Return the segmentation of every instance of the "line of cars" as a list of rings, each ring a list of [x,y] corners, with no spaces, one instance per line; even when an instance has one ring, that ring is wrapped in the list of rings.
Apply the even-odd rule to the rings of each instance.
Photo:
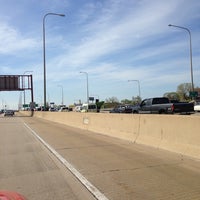
[[[85,103],[84,104],[76,105],[76,106],[72,108],[73,107],[61,106],[62,107],[58,106],[60,107],[55,106],[51,106],[46,110],[53,112],[67,112],[71,111],[78,112],[98,112],[98,109],[96,104],[94,103],[88,103],[90,104]],[[44,107],[37,107],[36,106],[35,111],[44,111]]]
[[[152,98],[144,99],[140,104],[136,105],[119,105],[108,112],[113,113],[149,113],[168,114],[181,113],[186,114],[190,114],[195,112],[193,111],[200,111],[200,102],[195,104],[194,102],[189,103],[187,102],[179,102],[174,100],[172,101],[165,97],[154,97],[156,98]],[[59,109],[54,108],[56,107],[51,107],[50,106],[49,111],[55,111],[66,112],[70,111],[81,112],[98,112],[101,110],[98,110],[97,105],[94,103],[88,103],[90,104],[85,103],[87,104],[76,105],[73,109],[71,107],[71,109],[67,107],[62,107]]]
[[[186,114],[190,114],[194,112],[196,108],[195,107],[193,102],[190,103],[186,102],[170,101],[168,98],[164,97],[157,97],[155,98],[151,98],[145,99],[139,104],[134,106],[132,105],[120,105],[111,110],[110,113],[143,113],[147,114],[148,113],[167,114],[182,113]],[[199,108],[200,110],[200,106],[199,104]]]

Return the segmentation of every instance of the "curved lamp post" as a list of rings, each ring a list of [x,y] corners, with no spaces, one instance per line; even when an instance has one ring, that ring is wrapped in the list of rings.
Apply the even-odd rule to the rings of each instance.
[[[52,13],[48,13],[44,15],[43,20],[43,60],[44,64],[43,62],[44,68],[44,110],[46,110],[46,59],[45,44],[45,20],[48,15],[55,15],[63,17],[66,15],[62,14]]]
[[[86,72],[81,71],[80,73],[84,73],[86,75],[87,87],[87,103],[89,106],[89,91],[88,78],[88,73]]]
[[[194,93],[194,87],[193,76],[193,72],[192,57],[192,46],[191,33],[189,29],[184,27],[170,24],[167,26],[172,27],[174,27],[179,28],[185,30],[189,33],[190,45],[190,64],[191,74],[191,78],[192,90]]]

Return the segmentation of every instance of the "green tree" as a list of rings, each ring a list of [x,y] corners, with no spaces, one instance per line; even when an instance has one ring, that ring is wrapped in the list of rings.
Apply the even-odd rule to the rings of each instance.
[[[105,103],[119,103],[119,99],[118,101],[117,97],[112,97],[107,99],[106,98]]]
[[[132,100],[124,99],[120,101],[122,102],[120,103],[125,104],[132,104]]]
[[[135,105],[140,103],[142,100],[141,101],[141,97],[138,96],[136,97],[133,96],[131,100],[127,99],[125,99],[121,100],[121,103],[124,104],[131,104]]]
[[[99,112],[101,108],[102,106],[103,108],[104,102],[105,101],[101,101],[96,103],[97,107],[97,112]]]
[[[137,105],[135,104],[140,104],[142,100],[140,96],[134,97],[133,95],[132,100],[132,104]]]
[[[116,106],[120,104],[118,99],[115,97],[110,97],[112,98],[108,98],[105,100],[104,107],[107,108],[111,108]]]

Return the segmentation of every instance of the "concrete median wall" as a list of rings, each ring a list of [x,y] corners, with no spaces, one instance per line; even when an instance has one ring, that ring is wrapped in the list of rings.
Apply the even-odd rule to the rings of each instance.
[[[113,137],[115,137],[133,142],[150,146],[160,149],[163,149],[194,157],[200,159],[200,116],[174,115],[159,115],[119,114],[97,113],[89,113],[59,112],[35,112],[33,117],[38,117],[60,123],[75,127],[92,131]]]
[[[156,147],[157,148],[163,149],[194,157],[200,159],[200,116],[194,116],[172,115],[142,115],[140,121],[140,127],[139,136],[136,143],[140,143]]]

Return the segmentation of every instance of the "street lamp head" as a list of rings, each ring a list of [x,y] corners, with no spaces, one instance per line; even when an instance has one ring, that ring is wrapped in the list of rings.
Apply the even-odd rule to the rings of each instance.
[[[139,80],[128,80],[128,82],[135,81],[139,82]]]
[[[167,26],[172,26],[172,24],[170,24]]]
[[[59,14],[59,16],[64,17],[65,17],[65,14]]]
[[[87,72],[81,71],[80,72],[80,73],[89,74]]]
[[[33,71],[26,71],[22,74],[25,75],[27,73],[33,73]]]

